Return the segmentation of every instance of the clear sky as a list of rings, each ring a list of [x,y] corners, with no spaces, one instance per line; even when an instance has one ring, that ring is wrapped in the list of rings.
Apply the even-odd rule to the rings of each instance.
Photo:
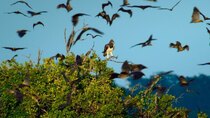
[[[149,68],[143,71],[147,77],[160,71],[174,70],[174,73],[180,75],[191,76],[201,74],[205,74],[210,75],[210,66],[199,66],[196,64],[210,62],[210,45],[209,47],[210,37],[205,28],[210,26],[205,25],[208,21],[194,24],[190,23],[193,10],[195,6],[204,14],[210,17],[210,0],[182,0],[178,6],[172,11],[168,11],[155,9],[149,9],[143,10],[136,8],[132,8],[133,16],[130,18],[128,14],[119,12],[120,18],[115,20],[111,26],[107,25],[103,19],[95,17],[101,10],[102,12],[101,4],[107,2],[107,0],[72,0],[71,2],[73,10],[68,13],[65,9],[57,9],[56,6],[61,3],[65,3],[67,0],[26,0],[32,7],[34,11],[49,11],[41,15],[30,18],[25,17],[21,15],[9,14],[4,13],[19,10],[27,15],[29,8],[23,4],[17,4],[11,7],[10,4],[16,2],[15,0],[1,0],[0,3],[0,47],[8,46],[15,47],[26,47],[27,49],[15,52],[13,52],[0,48],[0,61],[1,61],[11,58],[13,55],[18,54],[17,61],[22,62],[29,60],[28,55],[36,63],[39,48],[42,52],[42,58],[50,57],[58,53],[66,54],[66,49],[64,41],[64,29],[67,28],[67,38],[72,30],[71,16],[77,13],[85,13],[92,16],[88,16],[80,17],[79,24],[74,28],[78,31],[82,27],[84,23],[91,27],[94,27],[104,32],[103,37],[92,39],[83,34],[84,41],[80,41],[74,46],[70,50],[76,54],[82,54],[87,52],[95,41],[95,45],[94,49],[101,58],[105,59],[102,54],[105,44],[109,42],[110,39],[114,39],[115,45],[114,55],[118,57],[117,61],[123,61],[127,60],[136,63],[141,63]],[[144,0],[130,0],[130,5],[151,5],[165,7],[171,7],[179,1],[177,0],[158,0],[158,2],[151,2]],[[176,41],[180,41],[183,45],[187,44],[191,47],[189,51],[177,52],[176,49],[169,48],[169,44]],[[151,34],[158,40],[154,41],[152,46],[143,48],[139,46],[130,49],[130,46],[134,45],[134,44],[146,41]],[[105,8],[106,12],[111,15],[117,12],[123,0],[110,0],[113,5],[113,9],[109,6]],[[16,31],[20,29],[25,29],[30,30],[23,38],[19,38]],[[116,72],[120,72],[121,64],[110,62],[109,61],[108,66],[114,68]],[[33,29],[32,24],[38,21],[42,21],[46,27],[38,26]],[[88,33],[92,33],[90,30]]]

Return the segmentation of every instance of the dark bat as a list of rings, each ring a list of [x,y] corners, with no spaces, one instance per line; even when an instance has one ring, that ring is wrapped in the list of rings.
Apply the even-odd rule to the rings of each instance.
[[[202,66],[205,65],[210,65],[210,62],[206,62],[208,63],[197,64]]]
[[[161,8],[159,6],[155,6],[147,5],[132,5],[134,6],[129,6],[127,7],[138,8],[142,8],[140,9],[144,10],[148,8]]]
[[[120,17],[120,15],[116,13],[114,15],[113,13],[111,20],[110,21],[110,25],[112,25],[112,24],[115,19]]]
[[[27,13],[31,15],[31,17],[35,16],[40,15],[43,13],[47,13],[47,11],[33,12],[35,11],[27,11]]]
[[[142,78],[145,74],[143,72],[139,71],[134,71],[129,74],[134,78],[132,79],[136,80]]]
[[[19,56],[17,54],[15,55],[10,59],[5,60],[10,63],[11,62],[13,62],[11,61],[15,59],[15,57]]]
[[[157,0],[156,0],[148,0],[146,1],[157,2]]]
[[[27,48],[21,48],[9,47],[3,47],[1,48],[12,50],[10,51],[14,51],[26,49]]]
[[[17,30],[17,33],[20,38],[21,38],[30,30],[26,30],[22,29],[24,30]]]
[[[189,51],[189,46],[188,45],[182,46],[182,44],[178,41],[176,41],[175,45],[174,43],[170,43],[169,46],[169,47],[174,48],[176,48],[178,52],[184,51],[185,50]]]
[[[210,18],[205,15],[201,12],[199,10],[200,15],[205,19],[203,20],[210,20]]]
[[[75,45],[78,40],[80,40],[82,35],[87,31],[91,30],[99,34],[103,35],[104,33],[97,29],[92,27],[84,27],[77,37],[73,44]]]
[[[147,67],[141,64],[129,64],[130,68],[130,71],[142,71],[142,70],[147,68]]]
[[[132,16],[132,10],[128,9],[128,10],[121,7],[122,8],[118,9],[118,13],[120,11],[128,13],[130,16],[131,18]]]
[[[70,35],[68,41],[66,45],[66,51],[69,52],[73,43],[74,43],[75,31],[73,30]]]
[[[11,6],[16,4],[19,3],[25,4],[25,5],[31,9],[33,8],[26,2],[21,0],[20,0],[18,1],[17,1],[11,4]]]
[[[181,1],[182,0],[178,1],[172,8],[159,8],[159,10],[166,10],[173,11],[173,10]]]
[[[30,17],[28,16],[23,13],[19,11],[15,11],[13,12],[7,12],[7,14],[20,14],[26,17]]]
[[[72,22],[73,26],[76,26],[77,25],[79,21],[79,17],[82,16],[90,16],[90,15],[83,13],[78,13],[72,16]]]
[[[44,24],[40,21],[37,22],[33,24],[33,28],[38,25],[42,25],[44,28]]]
[[[76,58],[76,64],[79,66],[81,66],[83,61],[84,60],[80,57],[82,56],[77,55]]]
[[[153,45],[150,43],[154,40],[158,40],[157,39],[153,39],[151,34],[149,38],[147,41],[140,43],[134,45],[129,48],[132,48],[136,46],[141,45],[143,46],[141,47],[149,46]]]
[[[109,5],[112,7],[113,7],[111,2],[109,0],[107,3],[103,3],[102,5],[102,9],[104,12],[104,8]]]
[[[70,3],[70,0],[67,0],[66,4],[61,4],[57,5],[57,9],[64,8],[68,11],[66,12],[69,12],[73,9]]]
[[[90,35],[92,38],[101,37],[103,36],[99,35],[93,35],[89,33],[87,34],[85,35],[88,36]]]
[[[208,25],[210,25],[210,23],[205,23]]]

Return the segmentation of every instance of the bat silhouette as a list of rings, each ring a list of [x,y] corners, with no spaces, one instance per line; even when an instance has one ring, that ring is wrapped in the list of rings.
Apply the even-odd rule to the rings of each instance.
[[[132,10],[128,9],[125,9],[121,7],[122,8],[118,9],[118,12],[121,11],[129,14],[131,18],[132,16]]]
[[[148,8],[161,8],[159,6],[155,6],[147,5],[132,5],[134,6],[129,6],[127,7],[135,8],[139,8],[143,10],[147,9]]]
[[[24,4],[31,9],[33,8],[25,1],[21,0],[20,0],[18,1],[17,1],[11,4],[11,6],[19,3]]]
[[[75,31],[73,30],[70,35],[68,41],[66,45],[66,51],[69,52],[73,43],[74,43]]]
[[[141,47],[149,46],[153,45],[150,43],[155,40],[156,40],[158,39],[153,39],[153,35],[150,35],[149,39],[147,41],[140,43],[134,45],[129,48],[132,48],[136,46],[141,45],[143,46]]]
[[[116,13],[114,14],[113,14],[111,19],[110,22],[110,27],[115,19],[120,17],[120,15]]]
[[[77,25],[79,21],[79,17],[82,16],[90,16],[90,15],[83,13],[78,13],[72,16],[72,22],[73,26],[76,26]]]
[[[14,51],[26,49],[27,48],[21,48],[9,47],[3,47],[1,48],[12,50],[10,51]]]
[[[99,35],[94,35],[89,33],[87,34],[85,35],[88,36],[90,35],[92,38],[101,37],[103,36]]]
[[[193,10],[191,23],[197,23],[202,22],[204,21],[200,19],[200,12],[198,8],[196,7],[194,7]]]
[[[44,28],[44,24],[40,21],[37,22],[33,24],[33,28],[38,25],[42,25]]]
[[[203,14],[203,13],[199,11],[200,15],[202,16],[204,20],[210,20],[210,18]]]
[[[210,65],[210,62],[206,62],[208,63],[197,64],[202,66],[205,65]]]
[[[64,8],[65,8],[67,12],[69,12],[73,9],[70,3],[70,0],[67,0],[66,4],[61,4],[57,5],[57,9]]]
[[[43,13],[47,13],[47,11],[33,12],[35,11],[27,11],[27,13],[31,15],[31,17],[35,16],[40,15]]]
[[[114,6],[112,4],[109,0],[107,3],[103,3],[102,5],[102,9],[104,12],[104,8],[110,5],[112,7]]]
[[[5,60],[10,63],[11,62],[13,62],[11,61],[15,59],[15,57],[19,56],[17,54],[15,55],[10,59]]]
[[[7,14],[18,14],[22,15],[26,17],[30,17],[28,16],[23,13],[19,11],[15,11],[13,12],[7,12]]]
[[[84,27],[80,33],[78,35],[76,39],[77,40],[75,40],[73,45],[75,45],[78,40],[80,40],[82,35],[86,32],[90,30],[94,31],[94,32],[102,35],[105,34],[101,31],[95,28],[91,27]]]
[[[17,33],[20,38],[21,38],[30,30],[26,30],[24,29],[22,30],[17,30]]]
[[[166,10],[173,11],[173,10],[181,1],[182,0],[178,1],[172,8],[159,8],[159,10]]]

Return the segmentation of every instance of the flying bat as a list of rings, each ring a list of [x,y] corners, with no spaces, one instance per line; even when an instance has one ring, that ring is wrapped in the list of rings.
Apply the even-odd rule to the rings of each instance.
[[[202,66],[205,65],[210,65],[210,62],[206,62],[208,63],[197,64]]]
[[[204,21],[200,19],[200,12],[198,8],[196,7],[194,7],[193,10],[191,23],[197,23],[202,22]]]
[[[87,31],[91,30],[95,32],[96,33],[103,35],[104,33],[101,31],[95,28],[91,27],[84,27],[80,33],[78,35],[75,41],[74,41],[73,45],[75,45],[78,40],[80,40],[82,35]]]
[[[57,5],[57,9],[64,8],[65,8],[67,12],[69,12],[73,9],[70,3],[70,0],[67,0],[66,4],[61,4]]]
[[[24,29],[22,30],[17,30],[17,33],[20,38],[21,38],[30,30],[26,30]]]
[[[27,48],[22,48],[10,47],[3,47],[1,48],[12,50],[10,51],[14,51],[26,49]]]
[[[20,0],[18,1],[17,1],[11,4],[11,6],[19,3],[24,4],[31,9],[33,8],[25,1],[21,0]]]
[[[110,5],[112,7],[114,6],[112,4],[109,0],[107,3],[103,3],[102,5],[102,9],[104,12],[104,8]]]
[[[101,37],[103,36],[99,35],[94,35],[89,33],[87,34],[85,35],[88,36],[90,35],[92,38]]]
[[[182,46],[182,44],[178,41],[176,41],[175,45],[174,43],[170,43],[169,46],[169,47],[174,48],[178,49],[177,50],[177,52],[180,52],[185,50],[189,51],[189,46],[188,45]]]
[[[38,25],[42,25],[44,28],[44,24],[40,21],[37,22],[33,24],[33,28]]]
[[[159,8],[159,10],[166,10],[173,11],[173,10],[181,1],[182,0],[178,1],[172,8]]]
[[[113,14],[111,19],[110,22],[110,27],[115,19],[120,17],[120,15],[116,13],[114,14]]]
[[[182,75],[178,77],[179,82],[180,86],[184,86],[182,87],[188,86],[191,82],[195,80],[195,79],[188,80]]]
[[[30,17],[28,16],[23,13],[19,11],[15,11],[13,12],[7,12],[7,14],[20,14],[26,17]]]
[[[78,13],[72,16],[72,22],[73,26],[76,26],[77,25],[79,21],[79,17],[82,16],[90,16],[90,15],[83,13]]]
[[[142,45],[142,47],[148,46],[152,46],[152,43],[151,42],[155,40],[156,40],[158,39],[153,39],[153,35],[150,35],[149,39],[147,41],[140,43],[134,45],[129,48],[132,48],[136,46],[141,45]]]
[[[131,18],[132,16],[132,10],[128,9],[125,9],[121,7],[122,8],[118,9],[118,12],[121,11],[129,14]]]
[[[131,6],[126,6],[129,7],[135,8],[139,8],[143,10],[144,10],[148,8],[161,8],[159,6],[155,6],[147,5],[135,5]]]
[[[35,16],[40,15],[43,13],[47,13],[47,11],[33,12],[35,11],[27,11],[27,13],[31,15],[31,17]]]

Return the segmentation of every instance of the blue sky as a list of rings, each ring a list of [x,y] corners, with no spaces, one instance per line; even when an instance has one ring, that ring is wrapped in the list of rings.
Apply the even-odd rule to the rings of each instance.
[[[131,19],[128,14],[120,12],[120,18],[115,20],[111,26],[107,25],[103,19],[95,17],[101,10],[101,4],[107,2],[107,0],[72,0],[71,2],[73,10],[68,13],[63,9],[56,9],[56,6],[61,3],[65,3],[67,0],[26,0],[32,7],[34,11],[41,11],[46,10],[48,13],[30,18],[25,17],[21,15],[9,14],[4,13],[19,10],[24,13],[31,9],[22,4],[17,4],[13,6],[9,6],[16,0],[1,0],[0,5],[0,16],[1,20],[0,25],[0,47],[8,46],[15,47],[27,47],[27,49],[25,50],[14,52],[0,48],[0,61],[1,61],[11,58],[13,55],[18,54],[17,61],[22,62],[29,60],[28,57],[36,62],[38,50],[42,50],[42,58],[50,57],[58,53],[66,54],[66,50],[64,40],[64,29],[67,28],[67,38],[72,30],[71,16],[77,13],[86,13],[92,16],[80,17],[79,24],[74,28],[77,30],[81,28],[84,23],[96,28],[104,32],[103,37],[92,39],[83,34],[84,41],[80,41],[74,46],[70,50],[76,54],[82,54],[87,52],[92,46],[95,41],[95,45],[94,49],[101,58],[105,59],[102,54],[105,44],[109,42],[110,39],[114,39],[115,45],[114,55],[118,57],[117,61],[123,61],[127,60],[136,63],[141,63],[149,68],[143,71],[147,77],[160,71],[174,70],[174,73],[180,75],[191,76],[201,74],[205,74],[209,75],[210,71],[210,66],[199,66],[196,64],[210,62],[210,57],[209,52],[210,48],[209,44],[210,40],[209,35],[206,30],[206,27],[210,27],[206,25],[207,21],[203,23],[198,23],[194,24],[190,23],[194,5],[204,14],[210,17],[210,0],[194,1],[190,1],[182,0],[178,6],[172,11],[166,11],[154,9],[149,9],[143,10],[135,8],[132,9],[133,13],[133,17]],[[149,2],[145,0],[130,0],[130,5],[152,5],[164,7],[171,7],[179,1],[177,0],[160,0],[157,2]],[[190,47],[190,51],[185,51],[178,53],[175,49],[169,48],[169,44],[176,41],[180,41],[183,45],[188,44]],[[131,46],[137,43],[144,42],[151,34],[158,40],[154,41],[152,46],[143,48],[139,46],[130,49]],[[113,8],[107,6],[105,10],[108,14],[112,14],[116,13],[123,0],[109,0],[113,3]],[[26,29],[31,30],[23,38],[19,38],[15,31],[20,29]],[[121,64],[110,62],[109,61],[108,66],[114,68],[116,72],[120,72]],[[33,29],[32,24],[38,21],[42,21],[46,27],[38,26]]]

